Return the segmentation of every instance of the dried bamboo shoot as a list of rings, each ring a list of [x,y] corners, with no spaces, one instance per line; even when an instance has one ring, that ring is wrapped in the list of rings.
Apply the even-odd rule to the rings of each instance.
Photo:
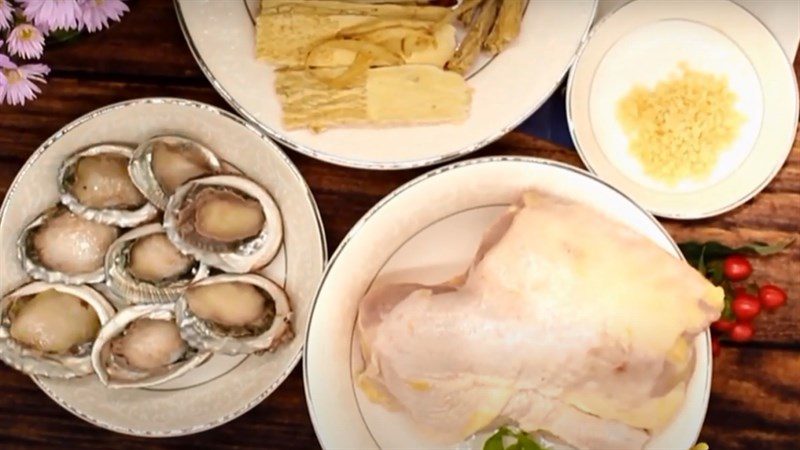
[[[501,2],[494,25],[489,35],[484,43],[484,48],[495,55],[504,50],[512,41],[516,39],[520,32],[522,18],[524,13],[525,5],[524,0],[501,0]]]
[[[485,39],[490,32],[497,14],[498,4],[498,0],[485,0],[482,5],[478,14],[454,55],[447,64],[447,68],[463,75],[466,74],[473,65],[479,54]]]

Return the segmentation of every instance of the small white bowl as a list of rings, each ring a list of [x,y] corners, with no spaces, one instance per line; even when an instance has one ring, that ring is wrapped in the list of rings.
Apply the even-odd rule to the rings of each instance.
[[[766,27],[740,5],[724,0],[659,2],[638,0],[622,6],[595,26],[579,53],[568,82],[567,111],[571,133],[582,160],[591,171],[621,190],[657,216],[679,219],[695,219],[717,215],[739,206],[757,194],[772,180],[787,158],[794,139],[798,118],[798,91],[792,67],[780,45]],[[709,177],[701,182],[683,181],[671,186],[649,177],[628,150],[628,140],[616,117],[616,105],[636,84],[651,88],[658,82],[677,72],[681,61],[696,70],[727,76],[730,88],[737,96],[736,108],[747,117],[736,141],[723,153]]]

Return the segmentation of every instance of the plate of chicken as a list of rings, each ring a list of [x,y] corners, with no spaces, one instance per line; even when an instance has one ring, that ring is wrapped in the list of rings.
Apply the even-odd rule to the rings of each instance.
[[[344,239],[327,268],[313,306],[304,352],[306,397],[317,436],[324,448],[502,449],[515,439],[526,448],[585,449],[688,449],[694,445],[705,417],[710,388],[711,362],[708,327],[721,313],[724,294],[685,262],[673,240],[654,217],[618,191],[586,172],[551,161],[521,157],[489,157],[456,163],[430,172],[397,189],[367,213]]]

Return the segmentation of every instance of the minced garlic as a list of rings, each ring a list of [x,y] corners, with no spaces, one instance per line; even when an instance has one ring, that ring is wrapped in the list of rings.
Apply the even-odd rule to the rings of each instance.
[[[745,117],[734,108],[736,94],[729,89],[727,77],[692,70],[684,63],[680,63],[681,73],[657,84],[653,90],[636,85],[617,105],[617,117],[629,139],[629,149],[642,165],[645,173],[670,185],[686,179],[702,180],[712,172],[721,153],[729,148],[737,137]]]

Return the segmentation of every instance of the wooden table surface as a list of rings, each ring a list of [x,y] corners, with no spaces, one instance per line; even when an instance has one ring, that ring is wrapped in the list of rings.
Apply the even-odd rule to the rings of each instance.
[[[681,223],[665,221],[675,240],[715,238],[732,244],[753,240],[773,241],[793,236],[798,242],[789,252],[755,262],[755,280],[775,282],[788,288],[790,305],[758,319],[756,339],[746,344],[728,344],[714,363],[712,395],[701,438],[714,449],[785,450],[800,448],[800,141],[796,140],[790,159],[775,180],[756,199],[731,212],[713,219]],[[48,48],[45,60],[54,68],[41,97],[24,108],[0,106],[0,195],[4,195],[17,171],[37,146],[66,123],[94,109],[115,102],[149,96],[175,96],[201,101],[230,110],[198,69],[181,34],[171,2],[160,0],[139,0],[132,3],[132,12],[111,29],[58,48]],[[0,448],[63,446],[71,448],[178,448],[183,446],[225,448],[315,448],[319,447],[307,413],[300,366],[269,399],[243,416],[219,428],[193,436],[155,440],[123,436],[93,426],[71,415],[52,401],[26,377],[0,363]],[[286,151],[309,183],[323,215],[330,253],[360,216],[391,190],[426,170],[415,170],[380,173],[337,167]],[[513,133],[473,155],[520,154],[550,158],[581,166],[576,153],[528,135]]]

